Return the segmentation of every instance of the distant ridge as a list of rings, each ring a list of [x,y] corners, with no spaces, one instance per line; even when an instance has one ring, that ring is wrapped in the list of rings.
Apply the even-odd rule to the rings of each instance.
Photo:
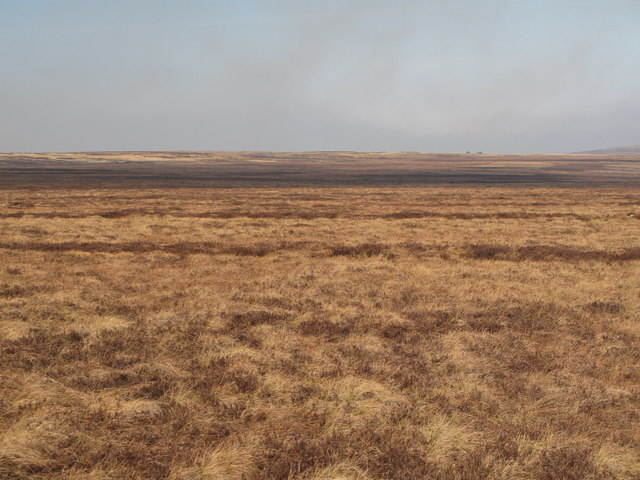
[[[595,150],[575,152],[572,153],[581,154],[600,154],[604,155],[617,154],[640,154],[640,144],[635,146],[628,146],[612,148]]]

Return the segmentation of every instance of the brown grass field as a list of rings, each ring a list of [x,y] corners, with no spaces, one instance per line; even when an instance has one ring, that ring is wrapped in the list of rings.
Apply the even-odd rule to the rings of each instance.
[[[639,479],[640,470],[640,157],[522,156],[323,153],[146,153],[0,155],[0,479],[182,480],[587,479]]]

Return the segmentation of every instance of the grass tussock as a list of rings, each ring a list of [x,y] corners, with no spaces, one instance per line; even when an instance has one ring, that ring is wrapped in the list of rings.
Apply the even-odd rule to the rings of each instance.
[[[249,480],[595,479],[636,480],[640,474],[640,348],[640,258],[635,219],[628,216],[628,202],[638,202],[636,191],[532,188],[466,187],[231,189],[102,189],[12,190],[0,207],[0,476],[8,480],[90,479]]]

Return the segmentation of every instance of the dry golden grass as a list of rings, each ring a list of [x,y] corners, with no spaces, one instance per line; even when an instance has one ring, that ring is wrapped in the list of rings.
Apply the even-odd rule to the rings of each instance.
[[[0,207],[0,479],[261,479],[322,480],[429,479],[638,479],[640,470],[640,192],[630,188],[460,187],[425,186],[396,188],[70,189],[3,190]]]

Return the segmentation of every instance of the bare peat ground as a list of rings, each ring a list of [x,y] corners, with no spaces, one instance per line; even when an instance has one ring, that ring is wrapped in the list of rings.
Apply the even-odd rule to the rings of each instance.
[[[0,479],[312,479],[316,480],[415,479],[638,479],[640,471],[640,162],[570,156],[568,164],[556,159],[464,157],[456,164],[435,156],[375,154],[280,154],[210,154],[124,154],[0,156]]]

